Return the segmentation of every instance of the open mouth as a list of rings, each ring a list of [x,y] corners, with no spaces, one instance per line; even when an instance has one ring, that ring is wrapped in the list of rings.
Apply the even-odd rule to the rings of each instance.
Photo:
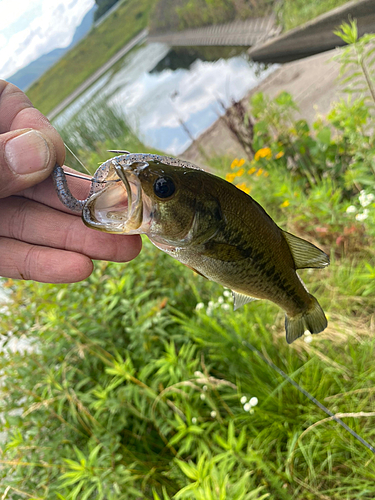
[[[138,234],[145,231],[143,224],[143,208],[144,202],[141,184],[137,176],[130,170],[126,170],[119,165],[112,163],[102,177],[106,180],[105,188],[96,189],[95,184],[93,190],[94,192],[87,201],[83,210],[83,220],[87,226],[107,232],[115,233]]]

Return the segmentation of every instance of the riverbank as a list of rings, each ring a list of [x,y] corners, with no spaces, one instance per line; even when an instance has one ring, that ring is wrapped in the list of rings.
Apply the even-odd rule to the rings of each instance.
[[[374,0],[354,0],[327,12],[319,16],[300,27],[290,30],[285,33],[273,37],[260,44],[251,48],[248,53],[254,61],[260,61],[266,63],[284,63],[323,52],[345,44],[334,33],[343,22],[348,22],[356,18],[358,33],[359,38],[366,33],[375,33],[375,11]]]
[[[94,83],[102,76],[134,47],[142,42],[147,36],[147,29],[144,29],[139,33],[128,43],[90,77],[83,82],[77,89],[68,96],[47,115],[50,121],[54,118]]]
[[[100,70],[113,57],[118,54],[121,49],[150,24],[150,17],[155,15],[154,9],[156,0],[129,0],[120,4],[118,9],[114,12],[99,25],[94,27],[86,37],[62,58],[28,89],[27,94],[33,104],[45,114],[51,113],[58,105],[61,109],[62,101],[76,93],[80,85],[85,85],[87,80],[91,81],[95,79],[93,75]],[[201,29],[212,32],[215,44],[219,43],[234,44],[262,44],[268,36],[275,36],[279,31],[280,26],[273,22],[275,14],[270,15],[259,21],[253,19],[241,24],[239,19],[233,24],[237,26],[234,31],[231,26],[227,29],[222,26],[210,26]],[[294,19],[295,24],[300,24],[305,18],[292,13],[306,14],[308,19],[342,1],[343,0],[333,0],[323,5],[317,0],[305,10],[298,8],[300,0],[295,0],[288,3],[289,9],[294,8],[293,12],[289,13],[288,18]],[[243,33],[238,36],[237,30],[239,25],[251,26],[250,32]],[[285,18],[281,14],[285,11],[280,11],[278,17]],[[179,36],[185,36],[180,32]],[[260,32],[255,33],[260,28]]]
[[[27,95],[35,106],[45,115],[49,114],[67,98],[77,91],[80,85],[84,85],[88,79],[92,79],[95,72],[99,71],[129,43],[148,26],[150,15],[156,0],[128,0],[120,5],[104,22],[93,28],[87,36],[67,53],[27,90]]]
[[[310,125],[314,120],[318,112],[324,115],[329,111],[331,103],[344,94],[338,80],[340,64],[332,59],[339,49],[335,49],[297,61],[284,64],[246,95],[242,100],[248,110],[249,100],[252,95],[258,92],[262,92],[272,98],[282,91],[290,92],[299,109],[297,116],[306,119]],[[238,157],[245,157],[246,153],[228,129],[221,117],[214,124],[196,139],[192,145],[180,156],[185,159],[202,166],[206,166],[206,157],[227,155],[233,158]]]

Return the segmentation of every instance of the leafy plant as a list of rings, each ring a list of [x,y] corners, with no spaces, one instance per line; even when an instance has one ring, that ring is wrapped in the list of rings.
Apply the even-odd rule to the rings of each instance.
[[[345,76],[342,82],[346,92],[360,94],[364,95],[364,99],[369,106],[374,110],[375,100],[375,87],[374,83],[375,71],[374,65],[375,57],[375,34],[366,34],[359,39],[356,20],[352,20],[348,23],[344,22],[334,33],[349,45],[341,50],[336,58],[340,63],[341,67],[340,72],[341,77]]]
[[[2,315],[1,332],[12,331],[12,336],[2,338],[7,349],[0,358],[3,379],[1,409],[6,434],[1,457],[0,481],[3,491],[8,488],[15,500],[31,495],[38,499],[83,500],[105,499],[177,498],[241,500],[306,498],[314,490],[333,499],[341,498],[342,488],[354,492],[347,498],[371,498],[374,472],[366,450],[356,442],[348,442],[348,434],[333,424],[319,424],[323,417],[319,409],[289,386],[242,345],[243,338],[266,351],[268,356],[319,399],[331,397],[334,411],[367,416],[350,422],[370,442],[374,435],[371,413],[375,374],[373,368],[374,341],[348,317],[342,315],[343,307],[368,323],[372,300],[367,277],[372,268],[333,266],[332,274],[311,283],[312,293],[319,293],[324,308],[337,304],[329,313],[333,336],[320,335],[311,347],[306,342],[292,348],[285,343],[282,320],[275,306],[265,302],[233,312],[230,292],[207,282],[147,243],[141,256],[129,264],[99,264],[87,282],[69,285],[4,282],[12,294],[11,315]],[[321,293],[326,289],[337,290],[332,298]],[[353,328],[356,336],[362,332],[360,344],[352,333]]]
[[[174,499],[213,500],[372,499],[374,495],[375,465],[369,451],[345,431],[248,348],[253,345],[372,444],[375,438],[373,406],[375,391],[373,303],[375,264],[373,251],[375,200],[370,162],[372,137],[367,127],[371,114],[364,96],[337,104],[327,122],[318,119],[312,132],[303,121],[293,120],[294,103],[286,93],[269,102],[260,94],[254,99],[255,129],[253,159],[235,159],[228,170],[228,159],[214,160],[228,180],[258,198],[281,226],[296,228],[332,248],[329,269],[300,271],[328,314],[329,326],[325,333],[307,337],[291,346],[286,344],[282,313],[272,303],[260,301],[233,312],[230,291],[202,278],[145,242],[141,255],[129,264],[97,263],[93,274],[84,282],[68,285],[53,285],[1,280],[9,298],[2,304],[0,317],[1,433],[0,489],[3,498],[45,500],[167,500]],[[95,163],[107,144],[94,140],[95,153],[86,153]],[[367,167],[359,172],[361,160]]]

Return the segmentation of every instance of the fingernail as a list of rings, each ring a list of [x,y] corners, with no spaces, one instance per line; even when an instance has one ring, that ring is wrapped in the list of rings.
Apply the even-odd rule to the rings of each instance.
[[[23,175],[33,173],[44,169],[48,163],[50,155],[48,144],[41,134],[34,130],[30,130],[9,140],[5,146],[5,158],[10,168],[17,174]]]

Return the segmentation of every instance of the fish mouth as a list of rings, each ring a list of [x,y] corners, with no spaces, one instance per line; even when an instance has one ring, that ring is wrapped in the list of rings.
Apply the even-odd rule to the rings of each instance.
[[[89,227],[109,233],[136,234],[146,233],[150,227],[151,221],[151,200],[144,194],[141,184],[137,175],[132,171],[114,161],[104,163],[100,173],[101,184],[96,185],[95,181],[93,181],[92,194],[87,201],[83,209],[82,216],[84,223]],[[103,180],[106,181],[103,188]]]

